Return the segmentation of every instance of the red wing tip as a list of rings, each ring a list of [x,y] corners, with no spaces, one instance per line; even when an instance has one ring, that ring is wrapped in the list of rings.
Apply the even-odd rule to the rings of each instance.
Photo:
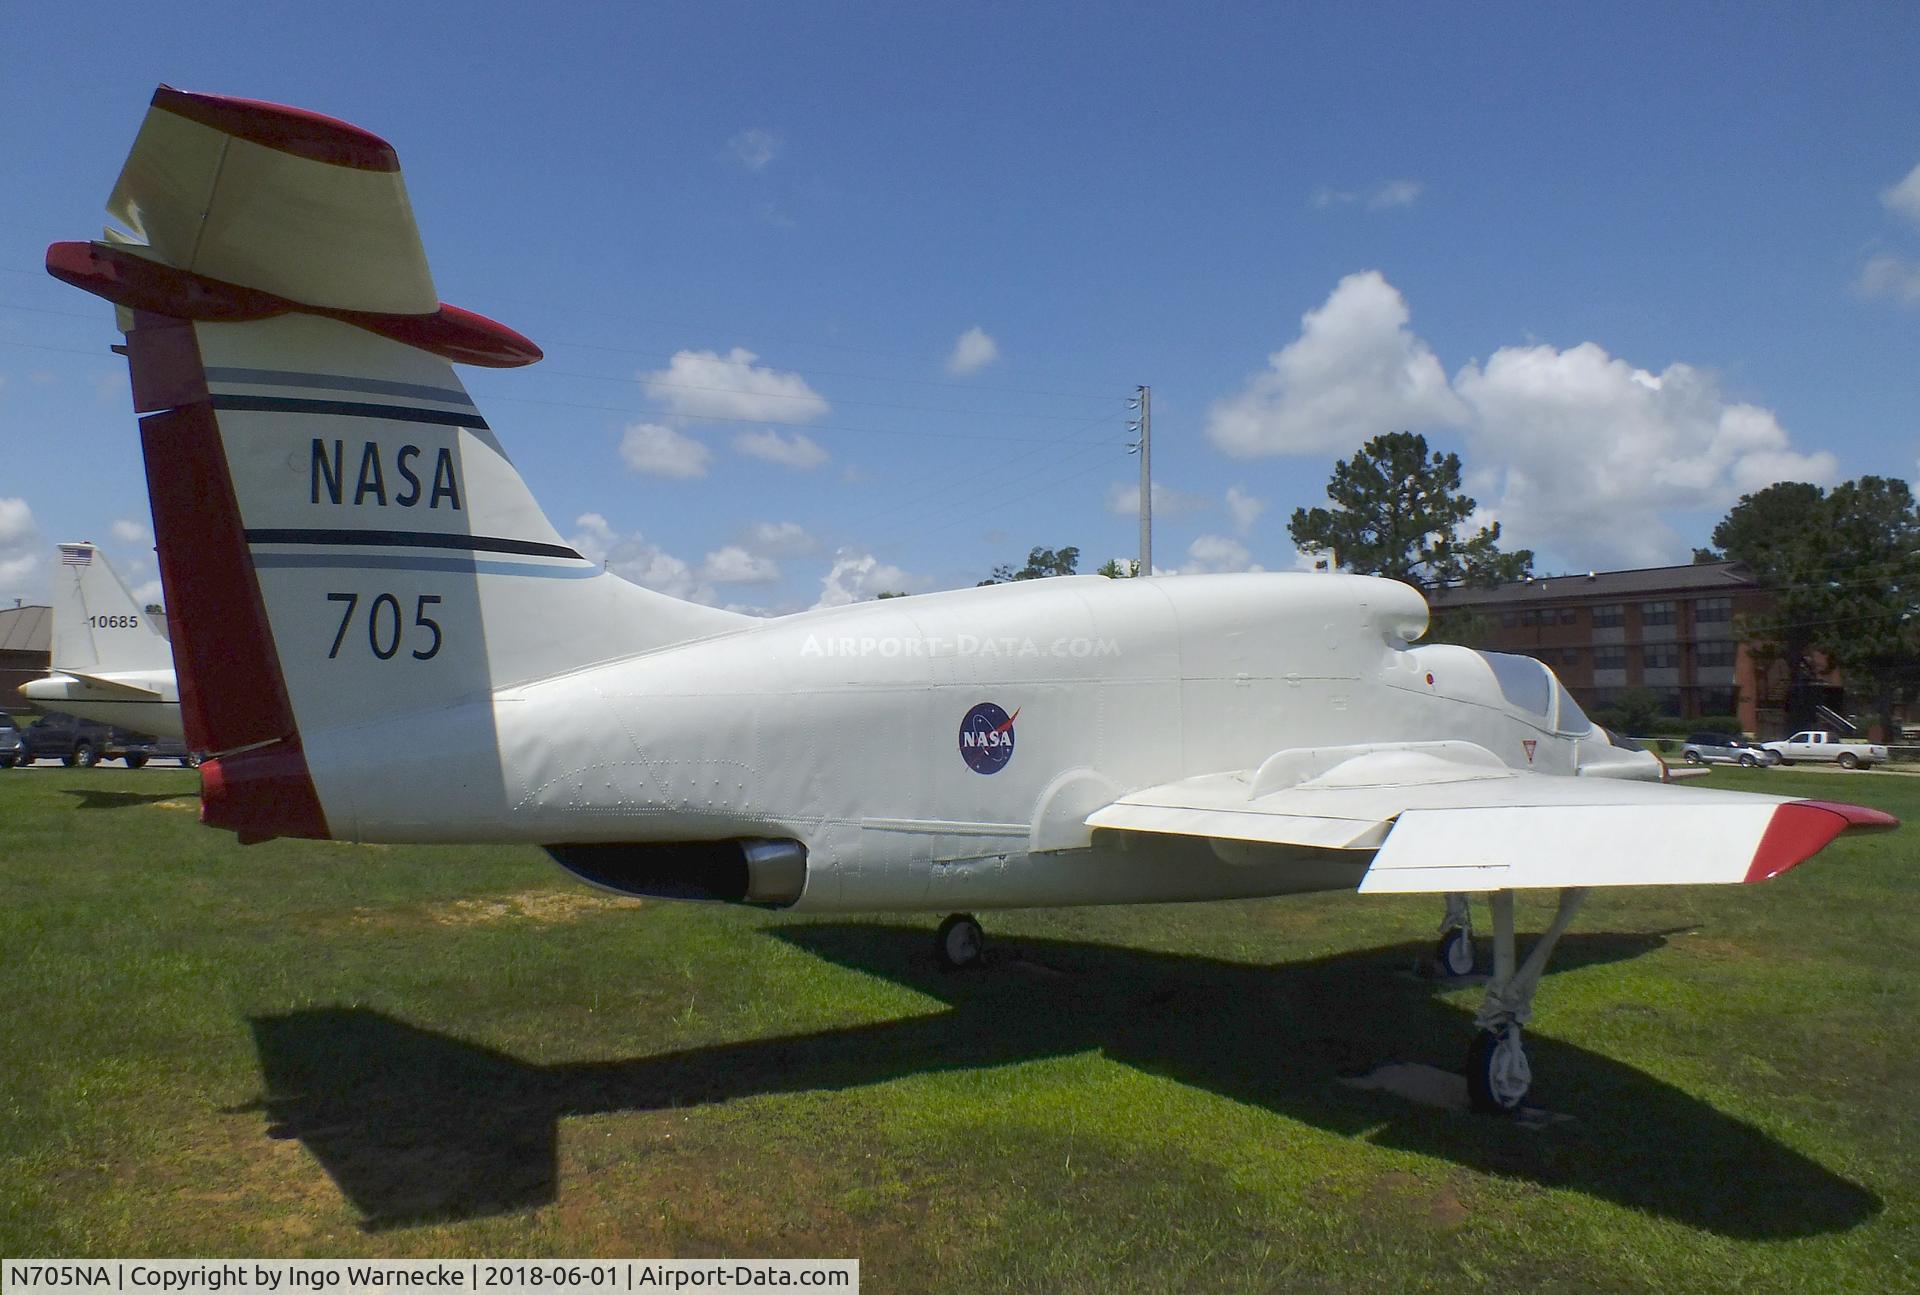
[[[1813,807],[1838,815],[1846,821],[1847,830],[1872,831],[1888,831],[1900,826],[1900,819],[1890,814],[1874,808],[1846,803],[1814,800],[1803,800],[1795,803]]]
[[[184,91],[162,84],[152,97],[152,106],[233,136],[306,159],[368,171],[397,172],[400,168],[396,151],[384,139],[348,122],[308,110],[259,100]]]
[[[1744,880],[1749,884],[1777,877],[1815,854],[1846,831],[1886,831],[1900,825],[1896,817],[1872,808],[1836,802],[1801,800],[1778,804],[1761,839]]]

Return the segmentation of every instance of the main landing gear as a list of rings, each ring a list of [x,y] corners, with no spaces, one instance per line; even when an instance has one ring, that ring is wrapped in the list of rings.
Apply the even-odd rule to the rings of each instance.
[[[1479,1031],[1469,1051],[1466,1076],[1472,1109],[1484,1113],[1511,1114],[1520,1109],[1533,1081],[1522,1039],[1522,1027],[1530,1021],[1533,996],[1553,950],[1587,895],[1587,888],[1562,888],[1555,917],[1523,961],[1516,966],[1513,891],[1494,891],[1491,896],[1494,925],[1494,969],[1475,1021]]]
[[[1439,939],[1432,958],[1431,974],[1442,979],[1458,979],[1472,974],[1475,969],[1475,953],[1468,897],[1465,893],[1447,893],[1446,898],[1446,911],[1439,929]]]
[[[984,947],[984,934],[980,924],[971,914],[952,914],[940,924],[935,937],[936,955],[943,969],[956,971],[979,965]]]

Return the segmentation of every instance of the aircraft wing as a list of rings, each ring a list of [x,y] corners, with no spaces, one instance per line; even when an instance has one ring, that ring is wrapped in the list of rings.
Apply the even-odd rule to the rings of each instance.
[[[1615,778],[1550,775],[1510,769],[1483,748],[1459,741],[1281,752],[1257,769],[1207,775],[1134,792],[1094,812],[1085,821],[1094,829],[1207,837],[1216,841],[1376,851],[1359,889],[1364,893],[1446,892],[1506,889],[1755,882],[1783,873],[1847,830],[1891,829],[1898,820],[1866,807]]]

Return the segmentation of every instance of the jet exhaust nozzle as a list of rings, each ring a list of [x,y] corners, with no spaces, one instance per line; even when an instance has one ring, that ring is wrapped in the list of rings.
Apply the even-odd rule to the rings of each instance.
[[[701,842],[560,844],[544,847],[559,865],[586,882],[624,895],[783,907],[798,901],[804,888],[807,874],[806,845],[791,839],[746,838]]]

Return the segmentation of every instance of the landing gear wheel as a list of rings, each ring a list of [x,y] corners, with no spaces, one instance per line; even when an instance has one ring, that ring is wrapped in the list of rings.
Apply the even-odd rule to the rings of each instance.
[[[943,920],[936,933],[936,954],[942,967],[947,970],[960,970],[978,965],[984,946],[984,934],[978,921],[970,914],[954,914]]]
[[[1531,1086],[1531,1073],[1518,1026],[1509,1025],[1497,1030],[1482,1030],[1477,1033],[1468,1054],[1466,1075],[1471,1106],[1476,1113],[1510,1115],[1519,1110]]]
[[[1471,931],[1467,929],[1457,928],[1443,935],[1435,949],[1434,964],[1439,976],[1455,978],[1471,975],[1475,968],[1475,952]]]
[[[139,769],[145,766],[148,761],[148,755],[135,753],[125,756],[125,764],[130,769]]]

